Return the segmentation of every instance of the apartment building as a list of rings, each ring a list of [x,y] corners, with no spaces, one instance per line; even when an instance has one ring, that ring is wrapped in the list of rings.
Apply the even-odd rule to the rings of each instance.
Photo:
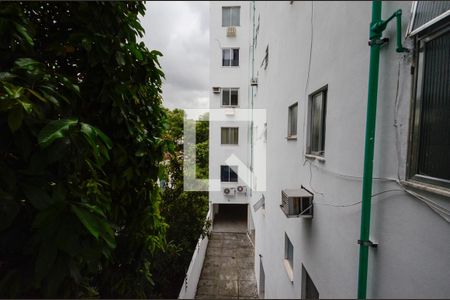
[[[214,215],[218,216],[224,205],[237,204],[246,205],[248,232],[254,232],[255,271],[260,298],[355,298],[358,291],[359,243],[369,243],[367,290],[367,298],[450,298],[450,58],[450,4],[444,1],[391,1],[382,3],[382,19],[394,18],[384,30],[380,55],[371,205],[370,241],[360,241],[362,191],[370,50],[368,43],[372,9],[372,2],[312,2],[308,1],[260,2],[210,2],[211,91],[209,107],[223,109],[229,120],[210,124],[210,177],[221,177],[222,187],[221,192],[209,192]],[[246,185],[239,176],[239,171],[226,166],[225,160],[234,152],[249,167],[253,154],[251,150],[256,138],[251,127],[233,120],[233,108],[266,109],[267,117],[265,136],[267,162],[267,182],[265,191],[250,191],[230,197],[225,189]],[[402,9],[400,42],[409,52],[396,52],[397,27],[395,13]]]
[[[220,185],[218,189],[211,188],[209,196],[213,217],[221,218],[222,214],[243,216],[244,221],[251,214],[248,207],[249,195],[248,190],[248,181],[243,174],[245,170],[242,166],[248,166],[250,157],[249,122],[243,121],[239,113],[240,110],[249,109],[249,87],[248,80],[249,76],[250,34],[250,2],[228,1],[226,2],[210,2],[210,102],[210,150],[209,165],[210,183],[214,180],[220,180]],[[251,225],[251,219],[247,220]]]

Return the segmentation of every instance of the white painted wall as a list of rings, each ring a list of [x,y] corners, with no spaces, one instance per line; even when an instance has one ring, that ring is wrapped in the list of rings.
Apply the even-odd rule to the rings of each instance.
[[[249,6],[249,2],[234,1],[210,2],[210,109],[222,109],[221,102],[221,95],[212,93],[212,87],[231,88],[239,88],[239,108],[248,108],[248,95],[249,91],[248,80],[248,70],[250,45],[249,38],[250,15]],[[210,120],[210,130],[209,173],[210,179],[220,179],[220,166],[225,164],[225,160],[232,154],[236,155],[244,164],[248,166],[249,153],[248,122],[236,122],[236,115],[227,115],[227,121],[218,121]],[[228,27],[222,27],[222,6],[240,6],[240,26],[236,27],[236,37],[227,37],[226,31]],[[210,192],[209,197],[211,203],[248,203],[248,198],[246,194],[242,194],[236,193],[236,197],[230,197],[224,196],[222,191],[218,192]],[[239,55],[240,65],[237,67],[222,67],[222,48],[231,48],[240,48]],[[221,145],[221,127],[239,127],[239,145]],[[240,177],[238,183],[222,183],[220,187],[236,187],[239,185],[246,185]],[[240,174],[242,169],[238,169]]]
[[[369,56],[368,37],[371,9],[371,2],[286,2],[256,2],[256,21],[260,15],[260,27],[257,44],[255,64],[259,82],[255,100],[255,108],[266,108],[268,125],[267,142],[267,185],[265,210],[252,211],[256,230],[255,271],[259,280],[259,255],[262,255],[266,277],[265,298],[299,298],[301,294],[301,268],[303,263],[317,287],[321,298],[356,298],[361,205],[337,207],[328,205],[344,205],[359,202],[361,198],[366,110]],[[371,239],[379,243],[378,249],[370,249],[368,288],[368,298],[442,298],[450,296],[450,225],[419,200],[401,191],[392,191],[373,198],[371,229]],[[395,22],[383,34],[392,41],[381,50],[374,172],[374,177],[396,178],[399,164],[401,177],[404,178],[409,124],[410,93],[412,78],[410,74],[411,56],[395,53]],[[308,95],[328,84],[325,154],[325,162],[305,159],[305,120]],[[279,207],[282,188],[298,188],[301,184],[315,192],[314,218],[310,220],[286,218]],[[286,141],[288,106],[298,100],[298,140]],[[283,265],[285,231],[294,245],[294,283],[290,282]],[[399,8],[403,10],[403,31],[409,22],[411,2],[383,2],[383,19]],[[400,162],[397,158],[394,119],[395,100],[398,68],[400,68],[399,86]],[[394,181],[374,180],[373,193],[401,188]],[[231,80],[225,78],[226,74],[214,77],[217,57],[213,55],[211,61],[212,80]],[[269,65],[266,71],[259,66],[269,44]],[[435,201],[449,208],[450,200],[431,194],[427,194]],[[218,5],[211,5],[212,23],[216,18]],[[254,193],[252,204],[259,199],[260,193]],[[212,37],[218,32],[211,26]],[[216,41],[212,38],[211,47],[216,47]],[[218,172],[210,162],[212,173]],[[212,163],[216,157],[213,152],[210,158]],[[310,51],[311,32],[314,37]],[[214,107],[214,95],[210,107]]]
[[[201,273],[204,261],[209,240],[208,236],[203,237],[205,238],[200,237],[197,244],[194,252],[184,280],[183,284],[179,293],[178,299],[194,299],[196,294],[197,288]],[[212,213],[210,209],[207,214],[206,221],[212,221]]]

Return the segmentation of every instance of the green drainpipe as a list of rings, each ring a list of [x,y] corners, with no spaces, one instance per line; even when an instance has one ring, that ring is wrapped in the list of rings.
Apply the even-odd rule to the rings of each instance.
[[[380,48],[389,39],[381,39],[382,33],[385,29],[389,21],[395,17],[397,20],[397,52],[407,52],[408,50],[404,48],[401,43],[401,10],[397,11],[385,21],[381,20],[382,4],[380,0],[372,1],[372,19],[370,25],[370,34],[369,38],[370,52],[369,78],[368,87],[368,98],[366,122],[365,150],[364,157],[364,167],[362,193],[361,224],[360,231],[360,239],[358,242],[360,246],[359,261],[358,284],[358,299],[366,299],[369,247],[377,246],[369,240],[370,230],[371,203],[374,150],[376,121],[377,98],[379,70]]]

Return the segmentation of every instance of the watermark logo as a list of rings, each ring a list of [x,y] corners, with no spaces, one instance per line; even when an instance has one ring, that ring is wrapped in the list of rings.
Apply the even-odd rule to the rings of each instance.
[[[267,134],[266,109],[248,109],[229,108],[225,109],[185,109],[184,124],[184,134],[183,138],[184,152],[183,166],[184,172],[184,191],[221,191],[221,185],[220,174],[221,166],[228,166],[237,172],[239,185],[244,185],[253,191],[261,192],[266,191],[266,138]],[[209,114],[209,179],[200,179],[196,178],[196,123],[201,116],[205,116],[205,114]],[[238,145],[230,147],[221,145],[221,127],[239,127],[239,141]]]

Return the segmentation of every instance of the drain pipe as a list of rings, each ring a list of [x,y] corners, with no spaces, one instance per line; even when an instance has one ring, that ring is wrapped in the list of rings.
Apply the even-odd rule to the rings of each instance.
[[[401,41],[401,10],[397,11],[385,21],[381,20],[382,4],[380,0],[374,0],[372,3],[372,17],[370,25],[370,34],[369,36],[370,56],[367,111],[366,122],[364,166],[362,193],[361,223],[360,232],[360,239],[357,243],[360,245],[359,258],[358,287],[358,299],[366,299],[369,247],[377,247],[374,243],[369,240],[370,232],[371,200],[372,188],[374,150],[375,136],[377,100],[379,69],[380,47],[390,40],[386,38],[382,39],[382,32],[386,29],[387,23],[395,17],[397,20],[397,52],[407,52],[407,49],[403,48]]]

